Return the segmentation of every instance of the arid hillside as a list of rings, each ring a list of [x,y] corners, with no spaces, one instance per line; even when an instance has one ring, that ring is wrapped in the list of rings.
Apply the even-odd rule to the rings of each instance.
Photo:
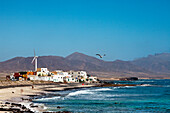
[[[161,54],[151,55],[145,58],[141,58],[133,61],[126,61],[118,60],[110,62],[108,61],[104,61],[91,56],[86,55],[81,53],[76,52],[66,57],[54,56],[39,56],[38,59],[38,67],[47,67],[50,71],[57,70],[66,70],[64,71],[71,70],[84,70],[88,72],[90,74],[95,75],[99,77],[105,78],[124,77],[132,76],[141,77],[158,77],[162,78],[165,77],[169,77],[170,73],[170,55],[169,53],[165,53]],[[31,62],[33,58],[34,57],[15,57],[15,58],[2,62],[0,62],[0,70],[1,74],[0,75],[3,76],[3,73],[9,73],[13,72],[20,71],[34,70],[34,66]]]

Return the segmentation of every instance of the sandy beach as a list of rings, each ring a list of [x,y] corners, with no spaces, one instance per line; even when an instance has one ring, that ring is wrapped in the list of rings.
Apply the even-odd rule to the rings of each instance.
[[[66,83],[68,84],[60,83],[49,82],[37,81],[1,81],[0,84],[0,112],[4,111],[5,112],[9,111],[16,112],[21,112],[25,111],[30,112],[46,112],[46,107],[43,105],[36,105],[31,102],[32,100],[32,99],[43,96],[47,96],[52,97],[57,95],[54,95],[53,91],[58,91],[74,89],[88,87],[117,87],[132,86],[136,86],[133,84],[118,84],[100,83],[93,83],[89,84],[85,83]]]
[[[16,104],[20,104],[33,112],[45,112],[46,110],[46,108],[42,105],[32,105],[32,103],[30,99],[30,97],[42,95],[46,94],[50,94],[50,91],[58,91],[72,89],[77,88],[88,87],[92,87],[96,86],[96,84],[92,84],[88,85],[79,83],[74,84],[70,84],[52,83],[35,83],[27,82],[23,83],[18,81],[14,83],[10,82],[10,84],[6,84],[6,86],[3,82],[3,86],[1,83],[0,90],[0,105],[1,111],[0,109],[1,113],[3,111],[2,107],[3,108],[7,110],[12,111],[11,107],[16,108],[22,110],[20,106],[19,108],[20,105],[18,105],[14,106],[16,102]],[[11,104],[14,103],[14,105]]]

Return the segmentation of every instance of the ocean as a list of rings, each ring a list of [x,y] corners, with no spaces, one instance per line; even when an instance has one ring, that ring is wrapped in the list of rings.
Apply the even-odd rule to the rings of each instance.
[[[46,97],[40,98],[33,101],[34,103],[43,104],[46,106],[48,111],[69,111],[75,113],[170,113],[170,80],[166,79],[155,80],[153,79],[149,79],[149,80],[127,81],[108,81],[112,83],[131,84],[136,84],[140,86],[113,87],[95,87],[87,88],[75,89],[64,91],[58,91],[52,93],[59,94],[62,96]],[[61,108],[57,108],[59,105]]]

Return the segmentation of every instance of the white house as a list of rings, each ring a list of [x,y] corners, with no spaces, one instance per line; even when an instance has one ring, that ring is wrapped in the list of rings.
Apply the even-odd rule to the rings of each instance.
[[[77,79],[72,77],[72,75],[67,75],[65,78],[66,82],[69,83],[78,83],[80,81]]]
[[[47,76],[49,74],[49,70],[46,68],[38,68],[37,71],[37,75],[40,76]]]
[[[38,80],[38,76],[32,75],[27,75],[27,77],[31,80]]]
[[[64,78],[69,74],[66,72],[61,71],[63,70],[57,70],[53,72],[52,71],[53,81],[56,82],[64,82]]]
[[[53,81],[53,77],[51,76],[39,76],[31,75],[27,75],[27,76],[30,80],[34,80],[47,81]]]
[[[38,78],[40,79],[38,80],[47,81],[53,81],[53,77],[51,76],[42,76]]]
[[[72,78],[76,79],[80,82],[85,82],[88,77],[86,71],[74,71],[70,70],[72,71],[68,71],[68,74],[72,75]]]
[[[27,78],[29,78],[31,80],[49,81],[58,82],[76,83],[81,82],[97,82],[97,77],[88,77],[86,71],[71,71],[73,70],[66,72],[65,72],[61,70],[56,70],[52,72],[48,72],[50,71],[46,68],[38,68],[36,73],[35,71],[36,74],[33,73],[35,72],[27,72]]]
[[[27,76],[30,80],[34,80],[47,81],[53,81],[53,78],[50,74],[49,70],[46,68],[38,68],[37,70],[37,74],[35,75],[28,74]]]
[[[64,82],[64,77],[66,76],[62,75],[52,75],[53,77],[53,82]]]
[[[93,82],[97,82],[97,77],[91,77],[93,76],[89,77],[89,81],[90,83]]]
[[[71,83],[78,82],[78,79],[76,79],[73,77],[71,76],[73,75],[69,75],[68,72],[64,72],[61,70],[57,70],[54,72],[53,73],[52,77],[53,75],[53,81],[56,82],[64,82]]]

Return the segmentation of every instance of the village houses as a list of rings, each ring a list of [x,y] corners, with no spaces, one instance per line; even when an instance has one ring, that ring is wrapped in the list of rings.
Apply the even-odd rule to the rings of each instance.
[[[84,82],[82,83],[86,82],[89,83],[93,82],[97,82],[97,77],[88,76],[86,71],[75,71],[71,70],[66,72],[67,71],[60,70],[56,70],[51,72],[46,68],[37,68],[37,71],[36,72],[30,71],[21,72],[13,73],[10,78],[12,79],[10,80],[30,80],[35,81],[33,80],[46,81],[58,82],[65,83],[79,83]]]

